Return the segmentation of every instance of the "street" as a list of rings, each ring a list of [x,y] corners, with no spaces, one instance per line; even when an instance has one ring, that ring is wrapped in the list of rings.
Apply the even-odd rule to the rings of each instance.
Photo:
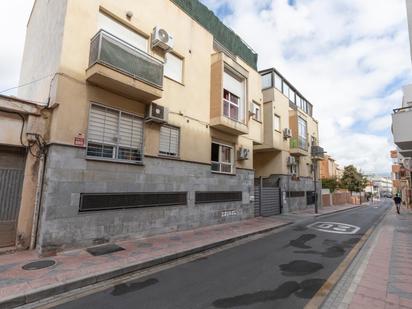
[[[217,308],[303,308],[315,294],[369,228],[373,226],[392,205],[391,200],[384,200],[371,206],[363,207],[294,224],[277,233],[240,245],[204,258],[169,269],[135,281],[127,282],[101,292],[96,293],[59,306],[58,308]]]

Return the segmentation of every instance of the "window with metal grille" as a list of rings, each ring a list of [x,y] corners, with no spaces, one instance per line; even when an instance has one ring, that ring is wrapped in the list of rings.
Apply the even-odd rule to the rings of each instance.
[[[143,158],[143,120],[137,116],[114,109],[101,106],[96,104],[92,104],[90,110],[88,132],[87,156],[127,161],[140,162]]]
[[[166,125],[162,125],[160,129],[160,138],[159,153],[162,155],[177,157],[179,156],[179,148],[180,132],[179,128],[174,127]]]

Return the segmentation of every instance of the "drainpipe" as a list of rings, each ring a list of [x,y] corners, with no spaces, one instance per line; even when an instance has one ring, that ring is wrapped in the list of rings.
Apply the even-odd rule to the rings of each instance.
[[[38,226],[39,226],[39,218],[41,201],[43,193],[43,188],[45,169],[45,163],[47,156],[45,153],[42,153],[39,159],[39,165],[37,179],[35,199],[35,206],[33,216],[32,224],[32,228],[30,242],[30,250],[34,250],[36,246]]]

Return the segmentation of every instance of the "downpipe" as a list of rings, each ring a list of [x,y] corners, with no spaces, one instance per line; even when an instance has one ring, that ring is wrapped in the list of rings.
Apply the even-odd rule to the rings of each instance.
[[[37,235],[39,223],[39,218],[41,202],[43,194],[43,189],[45,169],[45,163],[47,158],[47,154],[43,153],[40,157],[39,162],[39,167],[38,171],[36,188],[35,201],[35,206],[33,214],[32,227],[31,235],[30,240],[30,250],[34,250],[36,246],[37,239]]]

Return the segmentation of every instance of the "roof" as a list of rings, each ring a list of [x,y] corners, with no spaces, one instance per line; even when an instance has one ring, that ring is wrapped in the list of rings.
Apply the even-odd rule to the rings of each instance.
[[[242,40],[233,30],[228,27],[210,10],[198,0],[170,0],[174,3],[193,19],[197,22],[213,35],[214,39],[218,42],[230,52],[239,57],[251,67],[257,71],[257,63],[258,57],[257,53]]]

